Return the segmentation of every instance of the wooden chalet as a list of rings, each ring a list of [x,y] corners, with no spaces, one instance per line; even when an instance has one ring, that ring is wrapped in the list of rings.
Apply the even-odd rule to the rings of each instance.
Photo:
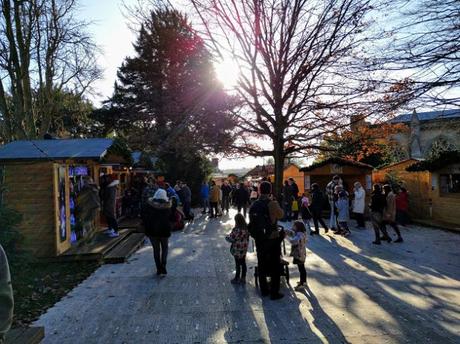
[[[115,173],[119,175],[121,181],[120,188],[127,183],[129,172],[129,162],[123,154],[118,154],[116,149],[111,149],[116,145],[113,139],[68,139],[16,141],[4,145],[0,150],[0,160],[1,182],[3,189],[1,197],[4,205],[19,212],[22,216],[19,229],[24,238],[24,246],[35,255],[41,257],[53,257],[61,254],[80,242],[82,238],[76,238],[75,227],[78,221],[74,213],[76,198],[83,184],[83,178],[88,175],[98,184],[100,175]],[[95,221],[99,222],[99,215]],[[123,190],[119,191],[120,196]]]

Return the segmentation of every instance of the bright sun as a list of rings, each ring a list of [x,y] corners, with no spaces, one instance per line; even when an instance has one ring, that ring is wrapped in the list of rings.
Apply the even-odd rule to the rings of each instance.
[[[226,89],[232,89],[237,83],[239,72],[238,66],[231,60],[224,60],[215,64],[215,68],[218,79],[221,81]]]

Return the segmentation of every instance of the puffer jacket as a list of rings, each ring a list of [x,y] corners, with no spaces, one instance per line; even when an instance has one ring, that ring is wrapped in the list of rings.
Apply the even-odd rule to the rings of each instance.
[[[171,212],[171,203],[159,200],[148,201],[143,218],[146,236],[157,237],[171,237]]]

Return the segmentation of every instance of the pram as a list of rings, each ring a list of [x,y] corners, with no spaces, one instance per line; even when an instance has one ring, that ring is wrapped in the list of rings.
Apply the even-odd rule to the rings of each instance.
[[[282,239],[281,245],[282,247],[280,259],[280,277],[284,277],[287,285],[290,285],[289,278],[290,280],[289,269],[289,262],[282,258],[286,255],[286,248],[284,238]],[[259,287],[258,274],[259,276],[258,266],[256,265],[254,269],[254,275],[256,287]],[[284,231],[284,227],[280,225],[278,225],[278,230],[280,231]],[[255,252],[256,248],[254,240],[252,240],[252,244],[254,248],[254,252]]]

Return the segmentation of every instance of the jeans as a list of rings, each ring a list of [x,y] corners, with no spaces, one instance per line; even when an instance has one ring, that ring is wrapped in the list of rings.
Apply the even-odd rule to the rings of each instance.
[[[116,232],[118,232],[118,223],[115,217],[110,216],[106,216],[106,220],[108,227],[112,229]]]
[[[354,212],[357,223],[357,226],[360,227],[364,228],[365,227],[364,214],[360,213],[355,213]]]
[[[401,233],[397,224],[395,221],[391,221],[385,220],[382,223],[382,232],[386,232],[386,225],[390,225],[394,230],[396,233],[398,238],[402,238]]]
[[[187,201],[186,200],[183,204],[183,211],[186,219],[189,219],[190,218],[191,206],[191,202]]]
[[[209,198],[203,198],[202,200],[203,212],[207,212],[210,211],[210,205]]]
[[[218,214],[218,202],[210,202],[210,216],[212,217],[216,217]]]
[[[329,228],[337,228],[337,220],[335,212],[334,202],[329,202],[330,206],[330,215]]]
[[[280,276],[281,272],[280,267],[281,245],[279,241],[274,239],[272,240],[256,241],[259,283],[262,294],[266,294],[270,293],[272,297],[278,295],[280,287]],[[270,289],[268,286],[267,277],[270,276]]]
[[[230,204],[230,200],[229,196],[223,196],[222,199],[222,211],[227,211],[227,213],[229,212]]]
[[[239,204],[238,203],[237,208],[238,213],[241,213],[241,210],[243,210],[244,217],[246,217],[247,210],[247,206],[244,204],[245,205]]]
[[[297,263],[298,268],[300,276],[300,283],[306,283],[306,274],[305,263]]]
[[[153,249],[153,253],[157,271],[161,271],[166,268],[167,259],[168,251],[168,238],[166,237],[150,237],[149,235],[149,239],[152,245]]]
[[[327,231],[329,229],[322,218],[322,211],[317,209],[313,209],[312,211],[312,215],[316,233],[319,233],[319,229],[318,222],[320,223],[323,228]]]
[[[235,278],[240,279],[244,279],[246,278],[247,268],[246,264],[245,257],[241,258],[234,257],[235,261],[236,270],[236,274]]]
[[[384,237],[387,238],[389,237],[385,227],[383,224],[383,216],[381,213],[377,212],[371,212],[371,219],[375,235],[375,240],[376,242],[380,242],[380,231],[381,231]]]

